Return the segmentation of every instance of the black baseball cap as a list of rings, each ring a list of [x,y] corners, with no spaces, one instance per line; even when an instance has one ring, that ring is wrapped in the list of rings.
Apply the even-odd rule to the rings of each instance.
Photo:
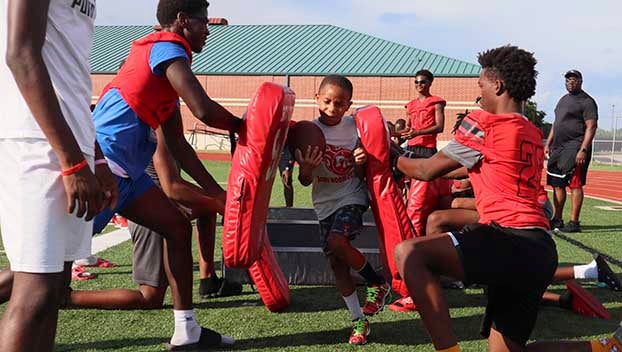
[[[568,78],[570,76],[574,76],[582,80],[582,75],[580,71],[573,69],[568,71],[567,71],[564,76],[566,78]]]

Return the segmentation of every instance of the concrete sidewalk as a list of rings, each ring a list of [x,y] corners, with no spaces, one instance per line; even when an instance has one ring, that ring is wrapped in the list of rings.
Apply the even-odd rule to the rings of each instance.
[[[126,241],[130,239],[130,234],[128,228],[123,228],[98,236],[94,237],[92,243],[92,253],[95,254],[105,250],[111,247]]]

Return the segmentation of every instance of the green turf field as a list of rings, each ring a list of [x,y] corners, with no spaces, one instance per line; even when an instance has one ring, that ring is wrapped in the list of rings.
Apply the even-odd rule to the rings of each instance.
[[[618,164],[600,163],[594,162],[589,164],[591,165],[589,166],[590,170],[615,171],[619,171],[622,172],[622,165]]]
[[[292,304],[286,312],[277,314],[269,313],[263,306],[258,295],[252,292],[248,285],[243,296],[215,299],[199,303],[196,310],[199,322],[209,327],[234,336],[237,340],[236,351],[432,351],[430,341],[417,314],[395,313],[388,310],[371,319],[371,333],[368,346],[354,347],[347,344],[350,328],[349,315],[342,300],[334,287],[291,287]],[[161,345],[173,332],[170,294],[165,309],[150,311],[120,311],[66,310],[61,312],[57,340],[57,351],[161,351]],[[618,213],[595,209],[594,206],[607,204],[601,201],[586,199],[582,216],[583,233],[568,236],[568,241],[556,238],[561,265],[589,262],[591,258],[586,249],[595,250],[608,254],[616,261],[622,257],[622,215]],[[617,325],[622,314],[622,293],[615,293],[606,288],[596,288],[592,281],[583,284],[598,297],[612,313],[613,319],[609,321],[582,317],[569,312],[545,307],[540,314],[532,339],[582,339],[609,334]],[[481,289],[447,290],[455,330],[464,351],[485,351],[485,341],[480,339],[478,333],[485,302]],[[104,251],[101,256],[120,265],[114,269],[94,269],[100,276],[95,280],[73,283],[73,289],[103,289],[117,287],[134,287],[131,278],[131,246],[127,242]],[[205,163],[219,182],[226,182],[228,163]],[[310,206],[310,189],[296,184],[295,206]],[[281,182],[276,180],[271,205],[278,206],[284,205]],[[6,257],[0,253],[0,264],[6,265]],[[554,291],[561,292],[563,286],[553,286]],[[360,297],[363,302],[363,289],[359,288]],[[198,291],[198,267],[195,274]],[[620,271],[620,267],[612,265],[615,271]]]

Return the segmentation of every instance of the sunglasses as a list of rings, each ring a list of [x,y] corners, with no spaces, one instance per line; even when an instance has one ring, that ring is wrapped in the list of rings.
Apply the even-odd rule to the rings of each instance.
[[[415,80],[414,83],[417,84],[428,84],[429,82],[429,80]]]

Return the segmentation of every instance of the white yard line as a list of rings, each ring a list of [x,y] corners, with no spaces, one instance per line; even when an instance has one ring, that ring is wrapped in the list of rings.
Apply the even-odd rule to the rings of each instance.
[[[584,197],[602,201],[608,202],[616,204],[622,205],[622,202],[610,199],[608,199],[600,197],[584,194]],[[548,190],[547,188],[547,192],[553,193],[553,190]],[[571,193],[567,191],[567,195],[571,195]]]

